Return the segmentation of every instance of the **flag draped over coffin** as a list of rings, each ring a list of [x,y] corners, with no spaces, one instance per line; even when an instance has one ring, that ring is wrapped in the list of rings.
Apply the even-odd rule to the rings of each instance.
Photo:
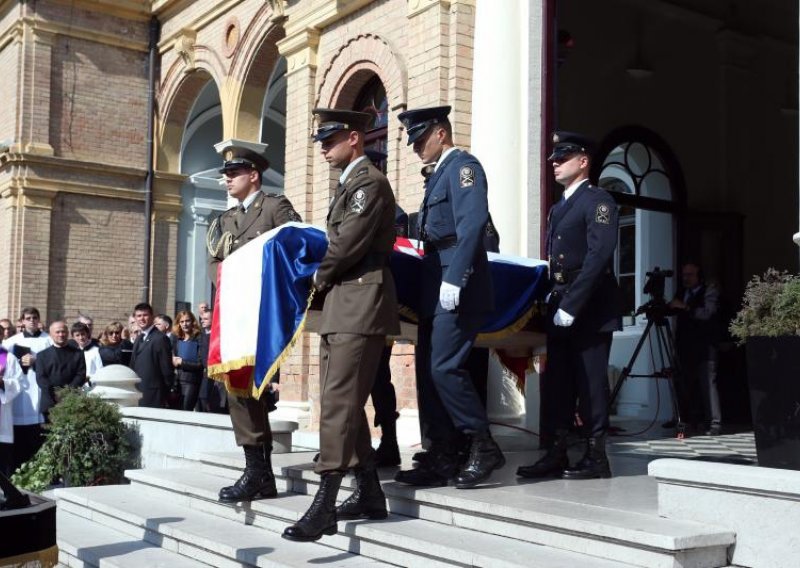
[[[288,223],[255,239],[231,255],[219,266],[208,363],[208,376],[225,382],[229,392],[260,397],[286,357],[303,328],[310,300],[311,279],[327,249],[326,234],[318,228],[300,223]],[[521,330],[534,314],[536,302],[542,299],[547,290],[546,265],[529,259],[489,253],[496,309],[480,332],[484,338],[500,338]],[[396,283],[401,316],[412,323],[417,321],[419,274],[421,266],[421,254],[408,239],[397,239],[390,264]]]

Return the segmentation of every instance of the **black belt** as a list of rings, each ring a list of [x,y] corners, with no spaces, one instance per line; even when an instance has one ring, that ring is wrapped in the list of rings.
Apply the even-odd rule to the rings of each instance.
[[[457,237],[450,237],[437,241],[425,241],[424,246],[424,251],[427,253],[431,253],[440,251],[448,249],[456,246],[457,242]]]

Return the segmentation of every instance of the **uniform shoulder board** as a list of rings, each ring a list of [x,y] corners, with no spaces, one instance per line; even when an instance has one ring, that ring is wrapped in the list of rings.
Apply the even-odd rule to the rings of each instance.
[[[356,174],[352,177],[355,178],[356,178],[368,172],[368,168],[364,167],[356,172]]]
[[[275,193],[264,193],[265,196],[273,198],[279,198],[283,197],[283,195]]]

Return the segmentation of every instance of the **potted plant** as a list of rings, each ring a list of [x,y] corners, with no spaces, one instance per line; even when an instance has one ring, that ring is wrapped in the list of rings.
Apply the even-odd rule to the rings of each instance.
[[[760,466],[800,470],[800,276],[770,269],[762,276],[756,276],[747,284],[741,309],[730,326],[731,334],[741,343],[745,344],[747,360],[747,374],[758,462]]]
[[[33,492],[41,492],[61,480],[65,486],[79,486],[122,483],[124,468],[134,465],[133,448],[130,438],[132,433],[130,427],[124,424],[117,406],[78,389],[64,388],[56,391],[59,401],[50,411],[50,423],[45,426],[45,442],[34,457],[17,470],[11,480],[18,486]]]

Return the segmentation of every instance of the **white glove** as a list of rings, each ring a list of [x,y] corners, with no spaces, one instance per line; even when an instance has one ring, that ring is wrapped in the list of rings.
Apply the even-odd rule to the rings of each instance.
[[[460,287],[450,284],[446,282],[442,282],[440,289],[440,303],[445,310],[452,311],[458,306],[460,293]]]
[[[567,327],[571,326],[574,322],[574,317],[563,310],[559,308],[556,313],[553,319],[554,325],[562,327]]]

